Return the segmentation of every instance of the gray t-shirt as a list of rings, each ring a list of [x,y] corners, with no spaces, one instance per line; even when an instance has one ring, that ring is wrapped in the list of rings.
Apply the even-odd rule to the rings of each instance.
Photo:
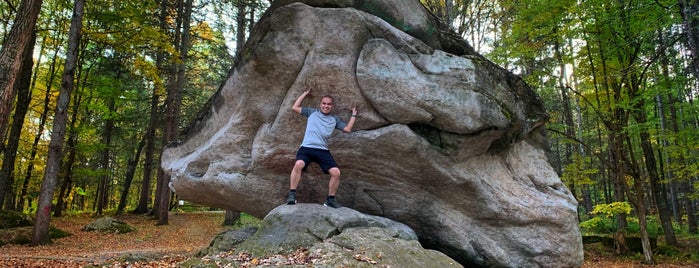
[[[323,114],[320,110],[316,108],[302,107],[301,115],[308,117],[305,134],[301,146],[311,148],[323,149],[328,150],[327,142],[328,138],[332,133],[335,128],[341,130],[346,127],[346,123],[336,116],[332,114],[328,115]]]

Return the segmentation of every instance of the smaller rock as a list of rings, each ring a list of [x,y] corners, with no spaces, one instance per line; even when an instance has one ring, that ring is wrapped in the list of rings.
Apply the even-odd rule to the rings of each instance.
[[[459,263],[442,253],[434,250],[424,249],[418,241],[414,231],[404,224],[381,217],[364,214],[352,209],[346,208],[335,209],[316,204],[279,205],[264,218],[260,227],[250,227],[241,230],[224,232],[218,235],[212,242],[201,262],[179,263],[180,267],[205,267],[206,263],[228,263],[234,266],[242,264],[259,265],[283,265],[287,266],[308,265],[315,267],[462,267]]]
[[[85,231],[95,231],[111,233],[117,233],[121,234],[130,232],[135,230],[135,228],[122,221],[109,217],[103,217],[85,226],[80,230]]]

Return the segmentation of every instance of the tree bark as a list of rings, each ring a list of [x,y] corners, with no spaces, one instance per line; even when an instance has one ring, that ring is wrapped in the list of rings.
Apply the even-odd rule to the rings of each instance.
[[[236,45],[236,54],[239,54],[243,47],[245,42],[246,24],[246,1],[237,1],[236,6]]]
[[[175,32],[175,44],[178,49],[180,60],[174,65],[173,72],[168,83],[168,95],[166,99],[165,126],[163,133],[163,143],[167,144],[176,140],[178,133],[178,124],[180,116],[181,97],[184,86],[186,83],[185,70],[189,48],[190,36],[190,27],[192,8],[192,0],[184,0],[184,2],[178,1],[178,26]],[[160,189],[158,199],[158,208],[157,212],[158,220],[158,225],[163,225],[168,224],[168,216],[171,192],[168,186],[170,181],[170,175],[163,173],[164,176],[159,177],[158,185]]]
[[[633,179],[633,184],[635,195],[631,194],[627,185],[625,185],[626,191],[629,192],[629,199],[634,206],[636,215],[639,221],[639,232],[641,240],[644,259],[642,263],[649,264],[654,264],[653,253],[650,244],[649,236],[647,228],[647,208],[645,195],[646,191],[645,187],[645,183],[641,176],[637,167],[631,167]],[[633,163],[638,163],[634,159],[629,161]],[[629,146],[631,145],[630,139],[627,139]],[[631,152],[630,156],[634,156],[633,152]]]
[[[116,214],[118,215],[122,214],[126,206],[127,202],[128,193],[132,183],[135,173],[140,157],[142,150],[143,150],[146,138],[144,137],[139,143],[136,151],[133,157],[128,161],[127,166],[127,170],[125,176],[124,184],[121,191],[120,200],[118,205]]]
[[[651,193],[658,207],[658,211],[666,242],[671,245],[678,245],[674,230],[672,224],[672,216],[668,209],[668,201],[664,190],[665,188],[661,182],[663,180],[661,175],[663,171],[657,172],[655,159],[649,133],[645,130],[640,133],[641,137],[641,145],[643,149],[645,158],[653,158],[652,162],[646,161],[646,164],[650,180]],[[662,82],[669,91],[671,87],[668,67],[669,63],[664,51],[659,56],[663,78]],[[658,115],[660,122],[661,132],[666,132],[665,121],[665,115],[660,96],[656,95]],[[641,125],[646,121],[646,115],[641,111],[636,111],[636,120],[642,120]],[[662,32],[658,30],[658,44],[665,44]],[[663,155],[659,154],[660,163],[659,167],[663,167]],[[667,147],[667,140],[663,139],[661,144]]]
[[[576,137],[575,124],[574,126],[573,115],[568,94],[569,85],[567,85],[565,80],[567,75],[565,64],[561,50],[560,43],[557,39],[554,42],[554,51],[556,59],[558,62],[561,74],[558,80],[558,84],[560,92],[560,98],[563,110],[563,120],[565,124],[565,133],[567,137],[574,138]],[[574,150],[573,143],[567,142],[564,149],[564,157],[561,161],[561,166],[565,166],[571,163]],[[575,180],[571,180],[569,183],[571,192],[576,200],[578,199]]]
[[[687,46],[691,53],[692,58],[691,65],[691,69],[693,72],[695,78],[699,78],[699,1],[695,0],[678,0],[680,13],[683,20],[683,27],[687,42]]]
[[[76,148],[78,140],[76,127],[78,115],[78,111],[82,100],[81,94],[74,94],[73,103],[73,111],[71,117],[68,133],[67,146],[67,156],[65,161],[62,165],[63,170],[60,172],[61,184],[57,198],[56,205],[54,209],[54,217],[62,217],[63,210],[66,208],[65,200],[69,194],[74,182],[73,177],[73,169],[77,156]]]
[[[15,94],[14,89],[15,83],[22,64],[22,54],[30,42],[34,33],[39,12],[42,4],[42,0],[22,0],[9,33],[5,38],[0,51],[0,137],[4,137],[6,133],[7,123]]]
[[[695,211],[694,201],[689,196],[694,192],[692,188],[692,184],[689,178],[680,183],[680,190],[683,194],[681,199],[686,211],[688,228],[689,232],[693,234],[698,234],[697,220],[697,216],[695,215],[696,209]]]
[[[231,211],[227,210],[225,214],[224,222],[223,225],[233,225],[238,221],[239,221],[241,217],[241,213],[238,211]]]
[[[63,76],[62,77],[61,90],[58,97],[52,130],[51,140],[49,146],[44,177],[41,187],[31,245],[36,245],[47,244],[51,242],[48,231],[51,217],[51,204],[56,185],[60,162],[62,155],[63,139],[65,135],[67,119],[67,110],[74,84],[74,75],[77,63],[78,49],[81,33],[84,4],[84,0],[76,0],[73,12],[69,34],[69,40]]]
[[[158,105],[159,96],[157,93],[157,87],[153,89],[153,94],[151,98],[150,117],[148,127],[145,138],[146,145],[145,148],[145,157],[143,167],[143,179],[141,184],[140,195],[138,205],[132,213],[143,214],[148,212],[148,206],[151,200],[151,183],[153,172],[153,163],[155,151],[155,143],[156,139],[155,135],[156,126],[159,118]]]
[[[17,100],[14,114],[7,145],[4,149],[4,156],[0,170],[0,209],[15,209],[14,189],[15,179],[14,173],[16,156],[25,117],[28,110],[32,94],[31,85],[33,61],[33,54],[36,38],[36,34],[32,32],[29,43],[25,48],[22,54],[22,64],[19,76],[15,83],[14,87],[17,93]]]
[[[25,171],[21,192],[19,196],[19,199],[16,205],[16,210],[22,211],[26,203],[26,198],[29,184],[31,180],[33,172],[35,159],[38,152],[38,147],[41,140],[41,133],[43,133],[46,123],[48,117],[50,100],[52,95],[51,93],[55,75],[59,49],[56,47],[53,54],[48,74],[48,78],[46,82],[47,86],[43,101],[43,105],[40,116],[37,130],[31,147],[28,161],[28,165]]]

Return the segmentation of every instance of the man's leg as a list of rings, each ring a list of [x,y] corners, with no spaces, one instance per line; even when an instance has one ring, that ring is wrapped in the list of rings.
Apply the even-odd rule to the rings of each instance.
[[[339,208],[340,206],[335,201],[335,194],[336,194],[339,187],[340,181],[340,172],[339,168],[335,167],[332,168],[328,170],[328,171],[330,175],[330,179],[329,186],[328,196],[325,202],[324,203],[325,206],[327,206],[335,208]]]
[[[290,189],[292,190],[296,190],[301,178],[301,174],[305,166],[305,162],[302,160],[296,160],[295,164],[291,172],[290,177]]]
[[[301,178],[301,174],[305,166],[305,162],[302,160],[296,160],[294,166],[290,175],[290,192],[289,192],[287,200],[286,200],[288,205],[292,205],[297,203],[296,196],[296,189],[299,183]]]
[[[328,195],[331,196],[335,196],[339,187],[340,181],[340,176],[341,174],[339,168],[335,167],[334,167],[328,170],[330,175],[329,188]]]

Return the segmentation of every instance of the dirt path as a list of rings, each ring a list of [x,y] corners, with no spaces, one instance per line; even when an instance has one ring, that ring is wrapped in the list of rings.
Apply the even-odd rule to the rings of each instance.
[[[32,247],[24,245],[6,245],[0,248],[0,267],[80,267],[91,264],[96,265],[102,265],[112,259],[131,259],[132,267],[147,267],[132,263],[145,257],[156,259],[160,262],[171,263],[183,260],[209,245],[214,236],[226,229],[222,225],[224,217],[223,212],[215,213],[202,212],[204,213],[170,213],[168,226],[155,226],[156,221],[150,217],[134,215],[111,216],[136,227],[136,231],[125,234],[109,234],[94,232],[84,232],[79,229],[95,219],[85,216],[72,216],[52,219],[52,225],[73,235],[65,238],[55,239],[51,245]],[[159,264],[151,267],[161,267]]]

